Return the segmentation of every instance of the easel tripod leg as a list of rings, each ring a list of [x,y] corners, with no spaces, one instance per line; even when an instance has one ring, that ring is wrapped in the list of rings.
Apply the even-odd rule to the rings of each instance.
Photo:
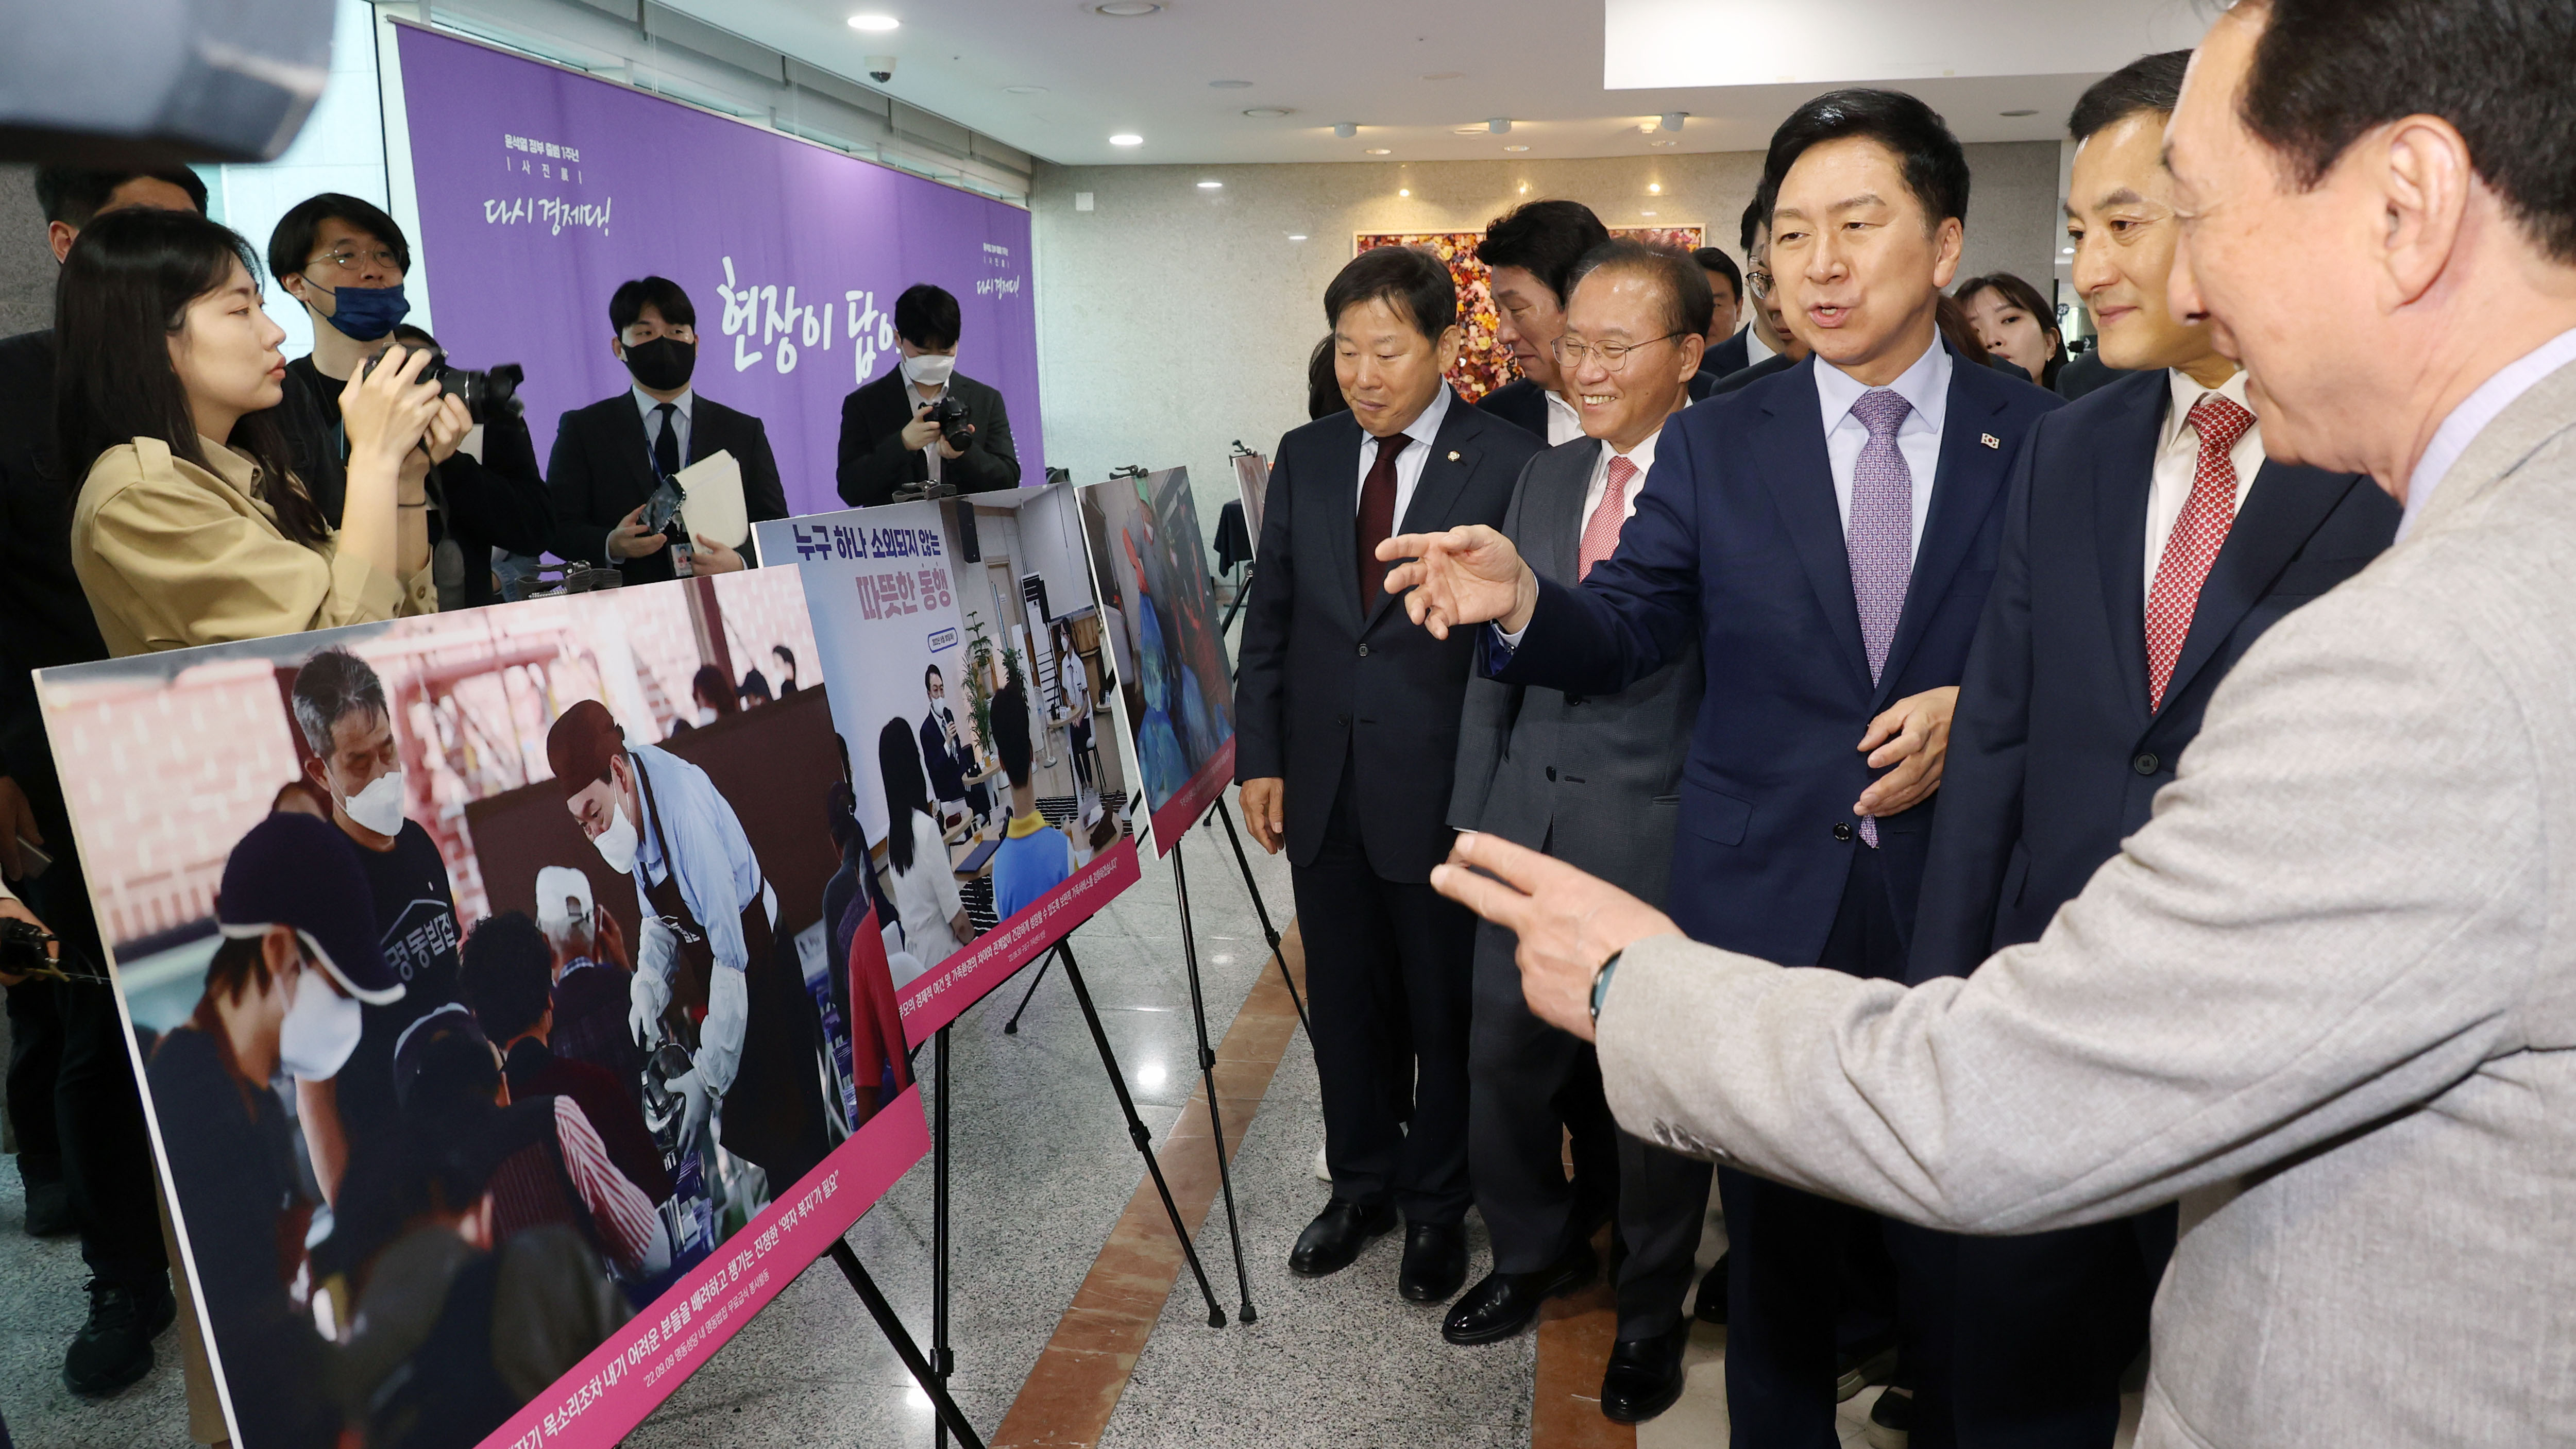
[[[1305,1004],[1285,963],[1280,932],[1275,929],[1266,909],[1266,903],[1252,875],[1248,859],[1230,812],[1220,795],[1213,812],[1224,824],[1225,833],[1232,848],[1275,962],[1301,1022],[1311,1040],[1312,1031]]]
[[[1181,851],[1176,846],[1171,856],[1201,1069],[1241,1297],[1240,1316],[1245,1323],[1255,1322],[1257,1317],[1250,1295],[1237,1214],[1231,1187],[1229,1161],[1218,1092],[1213,1073],[1217,1056],[1210,1045]]]
[[[829,1250],[829,1255],[855,1290],[910,1374],[930,1398],[940,1423],[955,1434],[962,1449],[983,1449],[983,1441],[950,1396],[942,1378],[933,1371],[891,1307],[845,1240],[836,1239]]]

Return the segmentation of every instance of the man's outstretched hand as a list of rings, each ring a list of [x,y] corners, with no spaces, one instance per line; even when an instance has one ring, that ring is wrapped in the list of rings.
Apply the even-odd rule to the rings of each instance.
[[[1445,895],[1516,934],[1525,1000],[1534,1014],[1588,1042],[1595,1037],[1589,998],[1595,973],[1613,955],[1648,937],[1679,933],[1679,928],[1662,912],[1614,886],[1569,865],[1487,833],[1460,834],[1447,863],[1434,868],[1430,882]]]
[[[1412,592],[1404,599],[1409,616],[1438,638],[1447,639],[1450,628],[1495,620],[1507,634],[1526,628],[1537,599],[1536,577],[1521,559],[1512,541],[1490,526],[1472,525],[1438,533],[1397,535],[1379,544],[1376,559],[1398,564],[1385,578],[1388,593]]]

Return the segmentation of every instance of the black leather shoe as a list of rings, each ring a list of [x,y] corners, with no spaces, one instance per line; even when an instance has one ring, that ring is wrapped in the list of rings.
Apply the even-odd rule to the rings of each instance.
[[[1462,1225],[1453,1225],[1407,1224],[1405,1247],[1399,1277],[1399,1290],[1405,1299],[1419,1303],[1443,1302],[1457,1293],[1465,1278],[1466,1254]]]
[[[1491,1273],[1467,1292],[1449,1311],[1442,1328],[1442,1337],[1453,1345],[1472,1346],[1496,1342],[1518,1335],[1530,1325],[1547,1299],[1584,1287],[1593,1280],[1598,1262],[1588,1244],[1579,1244],[1555,1264],[1535,1272],[1519,1274]]]
[[[1871,1449],[1909,1449],[1913,1401],[1911,1395],[1901,1390],[1887,1389],[1882,1392],[1874,1403],[1864,1426],[1864,1439]]]
[[[1836,1403],[1846,1402],[1871,1385],[1887,1383],[1894,1375],[1898,1360],[1898,1346],[1893,1332],[1869,1338],[1837,1351]]]
[[[1678,1399],[1684,1386],[1683,1355],[1690,1334],[1687,1320],[1660,1336],[1616,1341],[1605,1371],[1600,1400],[1604,1416],[1617,1423],[1634,1424],[1649,1420],[1668,1410]]]
[[[1694,1309],[1695,1316],[1699,1321],[1722,1326],[1728,1322],[1729,1258],[1722,1255],[1699,1283]]]
[[[1392,1204],[1383,1204],[1370,1210],[1336,1197],[1302,1232],[1290,1258],[1291,1271],[1303,1277],[1321,1277],[1341,1270],[1354,1261],[1369,1239],[1391,1230],[1398,1220]]]
[[[88,1398],[106,1397],[122,1390],[149,1374],[154,1362],[152,1340],[174,1322],[177,1304],[165,1278],[138,1284],[119,1284],[92,1280],[89,1286],[91,1309],[87,1320],[68,1348],[63,1369],[63,1382],[73,1394]]]

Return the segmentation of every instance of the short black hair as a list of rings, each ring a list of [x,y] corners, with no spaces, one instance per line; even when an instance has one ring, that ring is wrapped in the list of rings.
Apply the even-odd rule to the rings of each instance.
[[[1027,785],[1033,762],[1033,747],[1024,692],[1018,681],[1011,681],[995,692],[989,701],[992,743],[1011,785],[1017,787]]]
[[[917,347],[937,349],[956,346],[961,334],[961,311],[956,297],[941,287],[927,283],[916,283],[903,291],[896,300],[892,312],[892,321],[897,334]]]
[[[2131,115],[2145,112],[2169,115],[2176,107],[2192,51],[2180,50],[2143,56],[2091,85],[2079,99],[2068,119],[2069,138],[2079,143]]]
[[[621,283],[612,294],[609,304],[609,315],[614,333],[621,334],[640,319],[642,308],[652,305],[667,324],[695,326],[694,306],[685,291],[675,281],[656,275],[649,275]]]
[[[924,686],[926,691],[930,682],[935,679],[940,681],[944,686],[944,674],[936,663],[926,666],[924,677]]]
[[[1939,114],[1917,97],[1902,92],[1864,88],[1848,88],[1827,93],[1802,104],[1774,133],[1765,160],[1761,186],[1775,211],[1778,190],[1795,161],[1816,145],[1854,137],[1872,140],[1896,153],[1906,185],[1921,205],[1927,231],[1950,219],[1966,219],[1971,175],[1961,145]]]
[[[508,911],[487,918],[475,926],[461,946],[458,989],[485,1035],[494,1043],[507,1043],[535,1027],[551,1004],[552,948],[536,923],[524,912]]]
[[[1319,342],[1310,356],[1307,372],[1309,415],[1310,421],[1348,410],[1348,404],[1340,388],[1335,360],[1334,337],[1329,332]]]
[[[1574,267],[1585,255],[1609,239],[1609,232],[1588,206],[1570,200],[1548,199],[1526,203],[1489,221],[1484,238],[1478,243],[1477,256],[1489,269],[1507,266],[1525,269],[1551,290],[1561,304],[1571,292]]]
[[[1660,285],[1663,297],[1664,323],[1668,332],[1704,335],[1708,329],[1714,312],[1713,293],[1703,269],[1692,257],[1680,251],[1624,237],[1605,242],[1580,258],[1569,279],[1570,289],[1594,273],[1604,269],[1641,276]]]
[[[145,178],[163,181],[184,189],[201,215],[206,211],[209,196],[203,179],[186,166],[146,169],[103,169],[48,165],[35,172],[34,183],[38,204],[48,222],[61,222],[76,228],[85,227],[109,201],[116,189],[131,181]]]
[[[1363,251],[1344,266],[1327,287],[1323,298],[1328,321],[1337,331],[1339,319],[1348,309],[1372,301],[1384,301],[1426,338],[1435,341],[1458,321],[1457,286],[1447,267],[1424,249],[1401,246],[1382,246]]]
[[[1767,185],[1757,185],[1756,192],[1741,216],[1739,242],[1750,261],[1757,249],[1756,237],[1767,227],[1773,192]]]
[[[1741,271],[1734,259],[1721,249],[1714,247],[1701,247],[1691,252],[1690,259],[1704,272],[1714,272],[1726,279],[1733,293],[1733,300],[1740,305],[1744,297]]]
[[[2302,189],[2314,188],[2354,142],[2374,127],[2417,113],[2442,117],[2461,132],[2476,174],[2493,188],[2543,252],[2557,263],[2576,263],[2576,126],[2570,123],[2567,70],[2576,52],[2576,8],[2561,0],[2263,0],[2266,15],[2239,101],[2240,114],[2254,135],[2282,157],[2289,176]]]
[[[369,664],[344,648],[334,647],[317,652],[298,669],[290,688],[291,708],[297,724],[314,756],[327,760],[332,753],[335,724],[352,713],[391,718],[387,697],[381,678]]]
[[[274,277],[281,282],[304,271],[310,260],[321,223],[334,218],[372,235],[394,253],[398,265],[408,274],[413,260],[406,235],[392,217],[372,203],[348,194],[326,192],[312,196],[290,208],[273,228],[267,251],[267,262]]]

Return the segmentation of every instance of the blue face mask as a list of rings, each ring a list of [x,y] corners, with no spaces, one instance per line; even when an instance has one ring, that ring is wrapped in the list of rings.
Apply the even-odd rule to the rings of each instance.
[[[337,330],[355,340],[371,342],[387,336],[408,314],[409,305],[400,282],[381,288],[343,287],[335,290],[320,287],[307,279],[308,286],[333,298],[336,308],[326,320]]]

